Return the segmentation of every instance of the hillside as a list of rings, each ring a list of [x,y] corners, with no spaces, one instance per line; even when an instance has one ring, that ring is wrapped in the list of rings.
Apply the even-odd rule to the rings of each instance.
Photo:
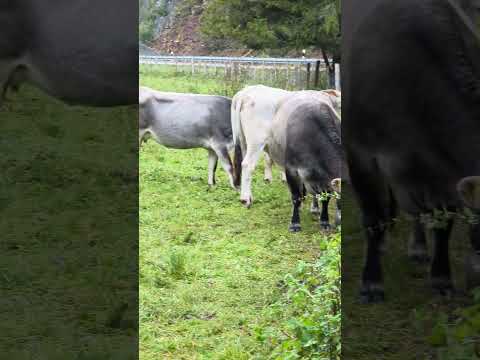
[[[234,42],[218,44],[213,43],[202,36],[200,29],[200,23],[202,14],[209,0],[161,0],[154,3],[155,10],[159,15],[155,17],[153,26],[154,28],[153,40],[149,45],[161,54],[190,55],[243,56],[276,56],[301,57],[300,53],[294,51],[286,52],[281,50],[267,51],[255,51],[244,47]],[[311,49],[308,54],[309,57],[321,57],[321,53],[319,49]],[[147,7],[150,0],[142,0],[141,6]]]

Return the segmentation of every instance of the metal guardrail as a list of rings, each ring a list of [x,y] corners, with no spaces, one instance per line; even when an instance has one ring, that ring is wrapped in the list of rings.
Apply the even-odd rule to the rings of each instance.
[[[139,58],[139,64],[155,64],[188,63],[188,64],[195,63],[246,63],[263,65],[261,64],[305,65],[320,62],[321,65],[324,65],[324,61],[319,59],[313,59],[275,58],[268,58],[246,57],[223,57],[201,56],[169,56],[157,55],[153,56],[145,55],[141,55]]]

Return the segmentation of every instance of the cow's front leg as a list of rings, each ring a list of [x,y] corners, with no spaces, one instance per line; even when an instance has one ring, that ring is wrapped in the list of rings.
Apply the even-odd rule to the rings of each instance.
[[[218,157],[214,151],[210,149],[208,151],[208,185],[210,186],[214,186],[215,184],[215,174],[217,166],[218,161]]]
[[[379,302],[384,300],[383,273],[381,263],[381,255],[382,251],[381,249],[384,239],[385,231],[385,227],[379,224],[375,225],[377,226],[367,227],[366,231],[367,237],[367,244],[366,259],[363,270],[362,279],[362,287],[360,291],[360,299],[362,303],[366,303]]]
[[[424,263],[429,261],[429,255],[428,257],[427,247],[426,234],[424,226],[420,221],[420,219],[416,217],[413,224],[413,230],[410,237],[408,245],[408,254],[409,258],[416,262],[420,263]]]
[[[291,221],[289,227],[289,232],[297,232],[301,231],[300,216],[300,209],[303,195],[302,192],[303,185],[298,177],[292,172],[287,169],[286,172],[287,182],[291,193],[292,205],[292,214]]]
[[[454,289],[452,284],[449,257],[449,238],[453,224],[453,219],[448,219],[447,224],[443,227],[437,227],[433,229],[433,257],[431,267],[431,281],[433,289],[442,295],[446,295],[448,296],[452,294]]]
[[[466,286],[469,291],[475,288],[480,287],[480,225],[477,220],[480,219],[480,211],[476,211],[478,212],[474,215],[476,218],[474,224],[470,225],[470,236],[471,244],[472,248],[470,253],[467,257],[466,270]]]
[[[360,301],[363,303],[379,302],[384,300],[383,275],[381,262],[382,250],[387,223],[392,205],[392,201],[389,194],[389,189],[384,177],[378,170],[378,166],[375,159],[365,156],[360,156],[355,152],[351,152],[347,154],[349,158],[348,169],[352,185],[357,196],[359,205],[362,212],[362,221],[366,236],[367,242],[365,259],[362,276],[362,283],[360,291]]]
[[[321,200],[322,208],[321,214],[320,217],[320,225],[323,230],[329,230],[330,228],[329,217],[328,210],[328,206],[330,199],[330,197],[326,197],[325,199]]]

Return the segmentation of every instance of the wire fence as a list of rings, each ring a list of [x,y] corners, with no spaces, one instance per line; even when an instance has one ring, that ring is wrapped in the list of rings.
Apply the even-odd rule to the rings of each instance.
[[[281,86],[287,89],[298,90],[335,87],[339,90],[339,70],[332,79],[323,60],[316,59],[266,58],[242,57],[183,56],[145,55],[139,55],[139,64],[157,66],[167,66],[177,73],[215,77],[222,77],[225,81],[240,82],[252,82]]]

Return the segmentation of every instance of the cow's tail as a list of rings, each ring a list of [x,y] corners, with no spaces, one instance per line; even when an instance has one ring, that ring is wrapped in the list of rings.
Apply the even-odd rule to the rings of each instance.
[[[240,115],[242,104],[241,99],[235,96],[232,101],[231,114],[232,132],[233,136],[234,150],[234,186],[239,187],[241,183],[242,161],[243,161],[242,146],[241,142],[243,137],[241,130]]]

